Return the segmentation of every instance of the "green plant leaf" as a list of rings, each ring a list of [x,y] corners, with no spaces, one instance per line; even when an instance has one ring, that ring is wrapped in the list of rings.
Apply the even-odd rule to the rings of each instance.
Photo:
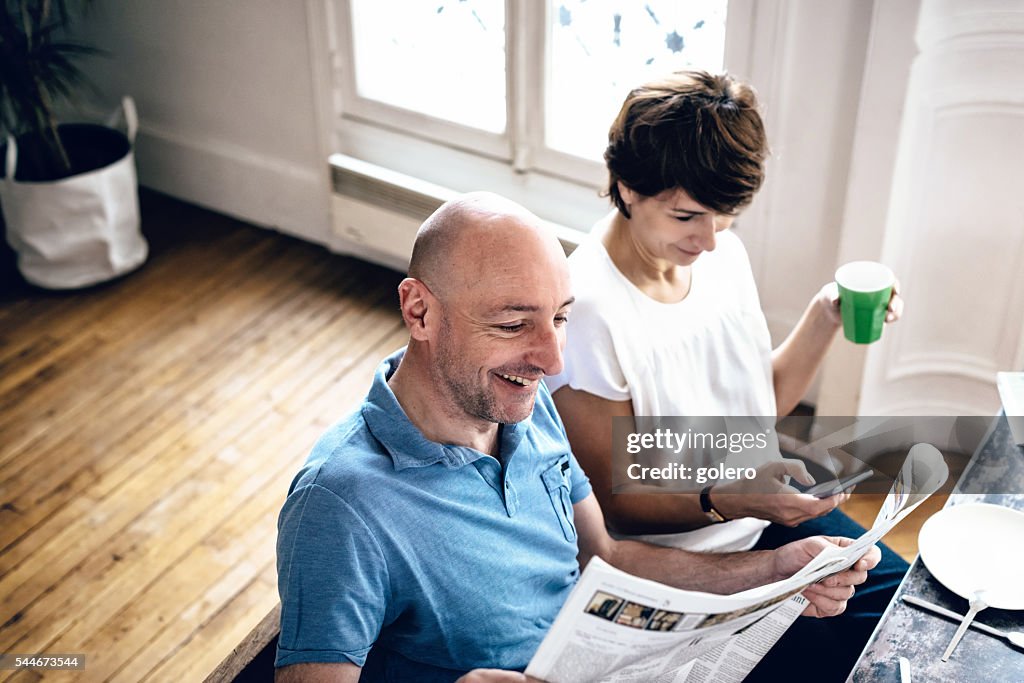
[[[77,64],[81,59],[102,53],[93,47],[66,39],[67,31],[74,19],[94,4],[89,0],[70,2],[66,0],[0,0],[0,119],[0,127],[8,134],[35,136],[44,143],[37,152],[50,158],[39,160],[40,167],[68,168],[68,159],[58,136],[55,106],[62,101],[70,101],[83,85],[90,85]]]

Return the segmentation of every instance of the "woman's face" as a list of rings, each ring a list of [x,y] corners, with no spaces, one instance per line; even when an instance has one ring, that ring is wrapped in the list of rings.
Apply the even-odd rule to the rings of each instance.
[[[713,251],[716,246],[716,234],[730,226],[736,216],[717,213],[696,202],[682,189],[666,190],[656,196],[646,197],[634,192],[620,183],[620,192],[629,206],[631,217],[628,222],[632,239],[646,257],[680,266],[690,266],[704,251]]]

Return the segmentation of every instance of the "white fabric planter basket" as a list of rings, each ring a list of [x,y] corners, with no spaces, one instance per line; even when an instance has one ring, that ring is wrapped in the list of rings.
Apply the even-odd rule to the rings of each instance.
[[[115,161],[100,168],[58,180],[34,182],[16,179],[18,152],[16,141],[8,136],[4,179],[0,183],[0,202],[7,228],[7,241],[17,253],[19,270],[30,283],[53,290],[80,288],[106,281],[135,269],[145,261],[149,248],[141,233],[134,151],[137,117],[132,98],[124,97],[123,113],[128,135],[114,129],[75,123],[61,128],[84,134],[96,134],[118,142],[114,136],[125,138],[119,142],[127,151]]]

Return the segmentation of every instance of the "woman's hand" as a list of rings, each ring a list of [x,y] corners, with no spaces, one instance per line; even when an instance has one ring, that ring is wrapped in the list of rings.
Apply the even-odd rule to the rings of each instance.
[[[831,344],[842,324],[838,286],[834,281],[821,288],[808,305],[794,329],[772,354],[772,369],[778,415],[786,415],[793,410],[806,393]],[[904,307],[904,301],[899,294],[900,286],[897,279],[893,286],[885,318],[885,322],[894,322],[901,317]]]
[[[820,310],[833,325],[838,328],[842,323],[838,285],[834,282],[830,282],[821,288],[812,300],[812,305]],[[904,308],[904,301],[899,293],[900,287],[899,281],[897,279],[893,285],[885,318],[886,323],[895,322],[901,318]]]
[[[787,484],[785,477],[789,476],[807,486],[815,483],[802,461],[795,459],[783,459],[765,464],[757,468],[757,475],[754,479],[737,481],[715,486],[710,493],[711,501],[715,508],[728,519],[753,517],[792,527],[810,519],[827,514],[849,498],[849,492],[844,492],[822,499],[799,492]]]

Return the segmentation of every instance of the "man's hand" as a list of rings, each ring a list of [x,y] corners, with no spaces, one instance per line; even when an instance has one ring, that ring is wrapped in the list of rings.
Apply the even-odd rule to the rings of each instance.
[[[876,566],[881,558],[881,552],[875,545],[849,569],[828,577],[804,589],[803,595],[811,602],[802,614],[819,618],[837,616],[845,610],[847,601],[854,595],[854,587],[866,581],[868,571]],[[776,570],[781,578],[787,578],[804,566],[830,544],[842,547],[850,545],[854,540],[847,538],[818,536],[804,539],[783,546],[775,551]]]
[[[811,495],[800,493],[785,482],[784,477],[789,476],[806,485],[812,485],[814,481],[801,460],[789,458],[771,462],[757,468],[757,475],[754,479],[737,481],[715,486],[710,493],[711,500],[717,510],[730,519],[753,517],[792,527],[806,521],[829,513],[849,498],[849,492],[844,492],[822,499]]]
[[[458,679],[455,683],[544,683],[538,679],[527,676],[522,673],[503,670],[491,669],[476,669],[469,672]]]

